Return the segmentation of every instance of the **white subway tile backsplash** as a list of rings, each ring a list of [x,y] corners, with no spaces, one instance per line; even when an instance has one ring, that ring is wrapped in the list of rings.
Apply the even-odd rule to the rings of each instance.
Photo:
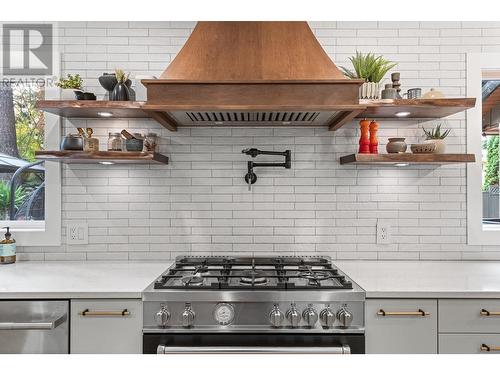
[[[404,169],[344,166],[338,165],[340,155],[356,152],[359,133],[356,121],[333,134],[324,128],[182,128],[173,134],[152,120],[64,120],[64,131],[74,133],[76,126],[93,127],[104,149],[108,131],[126,128],[144,133],[152,131],[161,135],[160,150],[172,159],[168,166],[127,166],[73,165],[63,167],[63,227],[70,221],[86,221],[89,225],[89,245],[66,245],[64,229],[61,247],[20,247],[19,258],[25,260],[164,260],[192,252],[198,255],[223,254],[291,255],[302,253],[329,255],[336,259],[500,259],[500,253],[495,246],[470,246],[466,244],[465,166],[409,167]],[[403,91],[412,87],[438,88],[451,97],[466,94],[466,52],[500,51],[500,22],[311,22],[311,26],[319,41],[337,65],[350,66],[348,58],[357,51],[378,53],[398,63]],[[102,96],[104,91],[97,82],[98,75],[119,67],[136,74],[160,74],[186,41],[196,22],[60,22],[59,49],[62,53],[63,73],[80,73],[87,87]],[[243,179],[249,157],[241,153],[241,149],[254,146],[263,149],[292,150],[292,168],[288,170],[256,168],[258,180],[250,193]],[[433,126],[425,122],[403,123],[381,121],[379,149],[383,150],[389,136],[403,136],[413,144],[421,139],[421,126]],[[449,150],[465,152],[465,117],[464,113],[448,118],[446,126],[454,129],[448,139]],[[394,236],[391,245],[376,245],[376,225],[378,219],[391,220]],[[260,156],[258,161],[270,161],[276,158]]]

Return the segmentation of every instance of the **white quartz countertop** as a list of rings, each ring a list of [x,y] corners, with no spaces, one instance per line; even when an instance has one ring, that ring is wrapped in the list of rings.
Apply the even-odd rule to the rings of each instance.
[[[25,261],[7,265],[0,265],[0,299],[65,298],[141,298],[142,291],[162,273],[167,269],[171,262],[43,262]]]
[[[140,298],[142,291],[170,266],[171,262],[43,262],[25,261],[10,265],[0,265],[0,299],[83,298]],[[337,266],[366,291],[368,298],[500,298],[500,262],[479,261],[473,262],[423,261],[333,261]]]
[[[366,291],[366,298],[500,298],[500,262],[480,261],[345,261],[333,261],[338,267]]]

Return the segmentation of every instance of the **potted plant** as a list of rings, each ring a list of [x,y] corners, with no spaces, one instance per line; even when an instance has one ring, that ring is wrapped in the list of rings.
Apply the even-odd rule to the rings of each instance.
[[[425,135],[426,139],[423,143],[434,143],[436,146],[435,153],[444,153],[446,148],[445,138],[449,135],[451,129],[448,129],[442,132],[441,129],[441,124],[439,124],[433,129],[429,130],[422,128]]]
[[[378,99],[380,96],[380,82],[388,71],[397,65],[397,63],[392,62],[383,58],[383,56],[376,56],[372,53],[365,54],[356,51],[356,55],[349,58],[354,68],[354,71],[343,67],[341,69],[345,76],[354,79],[364,79],[365,81],[360,89],[360,99]]]
[[[81,95],[83,91],[82,89],[83,81],[79,74],[74,75],[68,74],[66,78],[60,78],[56,85],[58,87],[61,89],[61,99],[69,100],[74,99],[76,95]]]
[[[115,72],[117,83],[114,88],[112,92],[112,96],[111,100],[118,101],[128,101],[130,97],[130,92],[128,86],[125,84],[128,80],[129,74],[126,74],[122,69],[116,69]]]

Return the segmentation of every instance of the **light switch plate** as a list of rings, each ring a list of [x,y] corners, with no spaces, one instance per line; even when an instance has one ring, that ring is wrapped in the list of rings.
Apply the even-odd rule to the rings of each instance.
[[[88,223],[71,223],[67,225],[66,230],[67,240],[67,244],[88,244]]]
[[[390,244],[392,243],[391,232],[391,223],[387,221],[378,220],[377,223],[377,244]]]

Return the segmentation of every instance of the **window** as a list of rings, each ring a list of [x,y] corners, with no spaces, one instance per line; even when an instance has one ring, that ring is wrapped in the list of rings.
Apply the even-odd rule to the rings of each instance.
[[[60,245],[60,208],[60,166],[53,163],[38,163],[35,157],[35,151],[47,148],[57,147],[59,136],[59,120],[56,116],[46,115],[36,109],[36,101],[45,97],[45,91],[35,84],[21,81],[3,83],[0,89],[0,223],[1,227],[10,226],[18,244],[23,246],[38,245]]]
[[[467,166],[467,203],[468,225],[468,243],[474,245],[500,245],[500,235],[499,166],[500,146],[499,141],[500,105],[500,54],[491,53],[468,55],[467,95],[477,98],[475,109],[469,110],[467,121],[467,143],[468,151],[476,154],[476,162]]]

